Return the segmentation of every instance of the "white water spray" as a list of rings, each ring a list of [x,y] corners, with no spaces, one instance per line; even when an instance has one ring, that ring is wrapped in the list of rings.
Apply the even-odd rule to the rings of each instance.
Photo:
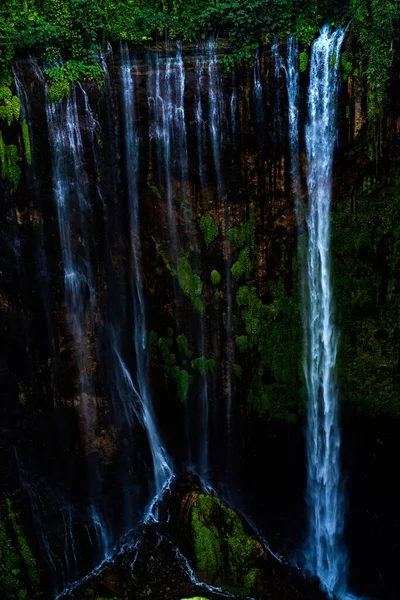
[[[305,284],[305,355],[304,366],[308,395],[307,454],[308,473],[307,492],[308,514],[308,538],[306,548],[306,568],[318,577],[329,595],[342,597],[346,594],[347,556],[342,541],[344,514],[344,501],[340,478],[340,434],[338,418],[338,397],[335,381],[335,369],[337,350],[337,334],[335,328],[330,266],[330,217],[333,155],[337,134],[335,122],[338,85],[338,66],[341,45],[344,37],[344,30],[331,31],[326,25],[312,47],[308,101],[309,122],[306,128],[306,144],[308,164],[307,184],[309,195],[307,265],[307,272]]]

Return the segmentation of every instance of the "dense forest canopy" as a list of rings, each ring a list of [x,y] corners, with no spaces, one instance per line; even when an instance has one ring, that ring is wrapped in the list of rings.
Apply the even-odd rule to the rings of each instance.
[[[359,38],[359,62],[368,82],[370,93],[370,114],[379,114],[385,104],[388,79],[396,44],[399,40],[400,3],[396,0],[246,0],[198,0],[194,1],[180,0],[161,1],[157,0],[2,0],[0,11],[0,83],[10,85],[9,65],[14,55],[31,52],[50,63],[55,63],[62,57],[64,65],[48,72],[51,81],[57,84],[53,100],[68,94],[69,84],[82,78],[101,79],[101,71],[95,66],[97,44],[122,40],[144,45],[160,36],[188,40],[203,39],[211,35],[228,37],[232,48],[232,56],[226,60],[226,67],[238,62],[252,61],[259,44],[293,33],[305,47],[309,46],[323,23],[329,22],[335,25],[349,24],[349,30]]]

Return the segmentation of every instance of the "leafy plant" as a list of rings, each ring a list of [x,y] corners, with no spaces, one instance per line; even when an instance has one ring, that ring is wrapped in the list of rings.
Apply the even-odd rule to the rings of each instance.
[[[21,170],[18,164],[19,160],[17,147],[14,144],[6,145],[0,130],[0,158],[1,178],[10,182],[11,184],[11,191],[16,191],[20,180]]]
[[[212,270],[211,272],[210,279],[213,285],[215,286],[219,285],[220,281],[221,281],[221,277],[220,273],[216,270]]]
[[[304,51],[299,54],[299,66],[300,72],[304,73],[307,69],[308,65],[308,56],[307,52]]]
[[[193,306],[200,314],[204,314],[204,305],[201,297],[203,284],[199,276],[193,273],[190,263],[184,252],[182,251],[178,260],[176,271],[177,278],[180,286],[185,295],[189,298]]]
[[[32,162],[31,146],[30,141],[29,130],[28,125],[25,119],[24,119],[21,124],[23,143],[25,152],[25,156],[27,164],[30,166]]]
[[[0,86],[0,119],[5,120],[10,127],[13,121],[18,121],[20,114],[20,101],[17,96],[13,96],[11,91],[9,87],[5,86]]]
[[[207,247],[215,239],[217,235],[217,230],[214,219],[211,215],[204,215],[200,221],[200,228],[203,234],[204,239]]]

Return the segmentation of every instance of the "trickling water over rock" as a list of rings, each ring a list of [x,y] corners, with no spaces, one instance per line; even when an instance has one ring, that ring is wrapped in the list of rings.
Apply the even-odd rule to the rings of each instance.
[[[345,594],[347,585],[347,558],[342,539],[344,524],[344,501],[341,481],[339,420],[338,413],[338,393],[336,388],[335,373],[337,350],[337,334],[335,330],[333,300],[330,266],[330,223],[333,152],[337,137],[336,118],[336,106],[338,83],[338,67],[344,34],[342,30],[331,32],[326,26],[318,39],[313,42],[312,49],[308,98],[309,122],[306,128],[306,142],[308,165],[307,181],[309,204],[307,219],[308,244],[307,251],[307,270],[305,286],[305,352],[304,367],[309,401],[307,423],[307,498],[309,514],[309,529],[306,553],[307,568],[318,576],[329,593]]]
[[[121,547],[116,559],[112,564],[105,564],[99,572],[90,577],[70,593],[66,593],[60,598],[80,600],[100,593],[106,589],[120,597],[131,600],[145,598],[177,600],[189,595],[204,594],[208,600],[223,598],[245,598],[251,595],[264,600],[275,596],[287,600],[323,600],[327,597],[320,590],[316,581],[309,581],[297,570],[276,558],[250,530],[248,524],[237,514],[213,494],[202,489],[198,478],[191,475],[184,475],[173,483],[160,506],[160,517],[158,523],[149,523],[136,531],[136,542]]]

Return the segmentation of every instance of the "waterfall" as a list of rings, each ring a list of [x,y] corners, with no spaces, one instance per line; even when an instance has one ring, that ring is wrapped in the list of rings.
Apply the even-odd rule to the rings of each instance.
[[[200,186],[203,188],[205,184],[206,177],[204,160],[205,146],[205,122],[203,116],[202,97],[202,93],[204,81],[206,62],[203,47],[202,45],[196,45],[196,76],[195,99],[195,112],[196,130],[197,148]]]
[[[181,45],[177,44],[175,55],[172,49],[168,47],[164,70],[161,52],[156,52],[155,67],[149,62],[149,74],[147,84],[149,112],[149,130],[150,140],[156,145],[159,181],[163,183],[167,203],[171,252],[171,258],[175,264],[178,259],[178,227],[174,209],[173,184],[173,178],[177,176],[181,184],[181,203],[186,200],[184,190],[187,178],[188,168],[184,103],[185,75]]]
[[[255,118],[257,123],[263,123],[264,119],[263,90],[261,80],[261,69],[259,55],[257,50],[256,58],[253,69],[253,78],[254,100],[254,106]]]
[[[273,135],[275,144],[278,145],[281,139],[282,135],[281,106],[281,72],[285,65],[282,57],[280,53],[278,42],[275,40],[271,48],[274,65],[274,75],[276,86],[275,90],[274,111],[274,131]]]
[[[232,74],[232,89],[230,97],[230,117],[231,125],[230,140],[233,151],[235,148],[237,123],[236,125],[237,115],[237,98],[236,77],[236,73],[233,69]],[[232,161],[234,164],[234,159]]]
[[[12,68],[13,77],[16,89],[17,95],[20,100],[22,127],[26,126],[29,135],[30,151],[30,168],[26,170],[26,180],[30,190],[35,207],[42,211],[43,205],[41,185],[40,177],[38,172],[33,130],[32,108],[28,92],[28,87],[21,71],[20,66],[17,62]],[[47,255],[46,254],[46,243],[44,231],[44,225],[41,221],[35,231],[36,238],[35,267],[36,276],[39,282],[39,287],[43,305],[45,309],[47,332],[53,365],[56,366],[57,362],[54,337],[54,327],[51,308],[51,289]]]
[[[306,128],[306,145],[308,164],[307,184],[309,195],[307,265],[305,300],[305,332],[306,342],[304,367],[308,396],[307,455],[308,474],[307,489],[308,517],[308,538],[306,548],[306,567],[318,577],[329,595],[344,595],[346,588],[346,575],[347,557],[342,542],[344,515],[344,501],[340,478],[340,434],[338,418],[338,395],[335,383],[335,367],[337,351],[337,333],[335,328],[330,266],[330,214],[333,154],[337,135],[335,121],[338,84],[338,67],[340,50],[344,35],[344,30],[331,31],[326,25],[312,46],[308,103],[308,124]]]
[[[46,110],[53,169],[53,193],[57,208],[64,282],[64,296],[68,322],[74,341],[74,347],[77,358],[80,396],[79,407],[84,423],[84,431],[88,449],[93,444],[94,426],[96,419],[96,408],[91,401],[93,390],[90,365],[91,357],[87,342],[92,326],[91,317],[96,305],[93,273],[91,264],[89,227],[92,211],[89,201],[88,179],[83,164],[83,145],[79,121],[76,88],[65,102],[53,104],[49,101],[46,89]]]
[[[136,363],[135,383],[127,370],[119,352],[117,354],[124,377],[136,396],[140,406],[141,419],[147,434],[153,461],[155,487],[157,494],[172,476],[172,470],[158,434],[153,413],[152,402],[149,386],[147,329],[146,324],[144,295],[142,277],[139,208],[139,139],[135,121],[135,95],[130,57],[127,45],[121,45],[121,66],[123,93],[124,125],[126,158],[127,190],[129,213],[130,252],[132,273],[132,294],[134,333],[134,343]]]
[[[213,158],[217,184],[218,198],[223,199],[225,192],[222,172],[220,148],[224,138],[224,134],[223,123],[225,118],[224,109],[224,102],[222,90],[222,86],[219,75],[214,39],[211,39],[208,44],[209,91],[209,124]]]
[[[285,68],[289,112],[288,116],[289,128],[289,138],[291,162],[291,166],[292,184],[295,201],[295,209],[299,218],[300,188],[299,148],[299,60],[298,45],[295,38],[292,34],[287,41],[287,62]]]

